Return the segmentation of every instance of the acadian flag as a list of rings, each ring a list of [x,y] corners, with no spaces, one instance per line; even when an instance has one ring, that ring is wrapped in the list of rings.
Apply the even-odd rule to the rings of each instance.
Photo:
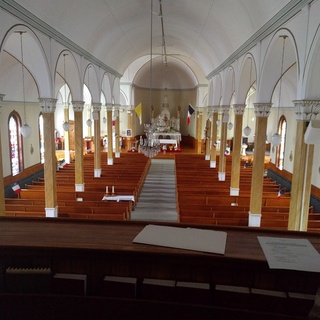
[[[278,192],[277,199],[280,199],[281,195],[284,194],[284,191],[281,187]]]
[[[188,125],[189,125],[191,120],[191,116],[195,111],[195,109],[191,106],[193,105],[189,104],[188,109],[187,124]]]
[[[21,192],[21,188],[20,188],[19,184],[15,183],[13,184],[12,185],[12,190],[17,194],[19,194]]]
[[[139,119],[140,123],[141,126],[142,122],[142,105],[140,102],[139,104],[135,109],[135,111]]]
[[[226,156],[230,155],[230,147],[226,147],[224,155]]]

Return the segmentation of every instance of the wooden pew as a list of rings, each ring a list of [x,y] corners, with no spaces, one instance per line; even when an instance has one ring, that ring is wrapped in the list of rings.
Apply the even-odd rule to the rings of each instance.
[[[203,157],[198,155],[189,157],[182,155],[177,155],[176,160],[177,205],[180,222],[186,221],[191,223],[212,224],[216,225],[222,223],[229,225],[248,225],[248,214],[250,205],[252,168],[241,168],[240,173],[240,196],[230,196],[231,162],[229,156],[226,165],[226,181],[219,181],[213,177],[218,173],[218,168],[209,168]],[[261,221],[262,221],[261,227],[279,228],[282,229],[287,228],[287,223],[290,204],[290,193],[286,192],[278,197],[279,186],[269,178],[265,178],[263,182],[262,205],[261,211],[262,215]],[[281,215],[277,214],[280,212],[284,213]]]

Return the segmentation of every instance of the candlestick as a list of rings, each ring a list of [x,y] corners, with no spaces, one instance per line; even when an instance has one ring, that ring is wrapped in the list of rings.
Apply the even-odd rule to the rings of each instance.
[[[108,186],[106,186],[106,192],[108,195]]]
[[[112,193],[114,193],[114,186],[112,186]]]

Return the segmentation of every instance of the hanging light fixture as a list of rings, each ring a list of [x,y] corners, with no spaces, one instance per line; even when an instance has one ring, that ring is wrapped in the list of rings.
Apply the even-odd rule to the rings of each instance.
[[[89,118],[86,122],[87,126],[90,127],[92,126],[92,120]],[[90,113],[90,109],[88,109],[89,114]]]
[[[155,122],[151,124],[144,124],[144,129],[146,138],[144,140],[141,136],[140,139],[140,151],[146,156],[150,158],[151,158],[157,155],[160,151],[161,150],[160,145],[160,141],[157,139],[153,139],[153,134],[156,130],[156,126]],[[151,25],[150,26],[150,89],[149,94],[150,106],[152,106],[152,91],[153,81],[152,83],[153,77],[152,63],[153,49],[153,0],[151,0],[150,21]]]
[[[230,115],[228,117],[228,122],[227,126],[228,130],[232,130],[233,128],[233,123],[231,122]],[[234,81],[234,77],[232,77],[232,91],[234,96],[234,90],[235,92],[234,86],[235,88]]]
[[[89,116],[87,121],[86,122],[87,126],[90,128],[92,126],[91,113],[91,100],[90,102],[90,106],[88,108],[88,116]],[[90,79],[89,77],[89,73],[91,66],[90,64],[88,67],[88,90],[91,95],[90,90],[89,79]]]
[[[103,124],[106,124],[107,122],[106,113],[107,107],[105,107],[104,111]]]
[[[67,90],[66,73],[66,65],[65,61],[67,54],[65,54],[67,53],[63,54],[64,60],[64,72],[65,92],[64,91],[65,95],[65,108],[68,109],[69,105],[67,99]],[[65,120],[62,126],[64,131],[68,131],[70,127],[70,124]]]
[[[24,122],[22,126],[20,127],[20,131],[23,137],[29,137],[31,133],[31,128],[26,122],[26,110],[25,91],[25,83],[24,66],[23,47],[23,42],[22,38],[25,31],[19,31],[20,37],[20,44],[21,58],[21,62],[22,82],[22,88],[23,98],[24,118]]]
[[[277,118],[279,121],[279,113],[281,102],[282,81],[283,77],[283,71],[284,57],[285,45],[285,41],[287,37],[288,36],[284,35],[279,37],[283,38],[282,58],[281,63],[281,70],[279,87],[279,91],[278,108],[278,114]],[[281,141],[281,137],[279,133],[277,132],[273,134],[271,138],[271,143],[274,145],[272,146],[276,146],[280,145]]]
[[[248,103],[247,121],[247,126],[245,127],[243,131],[245,136],[249,136],[251,132],[251,128],[249,126],[249,104],[250,103]],[[251,95],[250,93],[251,85],[251,81],[252,65],[252,58],[250,58],[250,67],[249,84],[249,88],[248,95],[249,93],[248,101],[249,102],[250,102]]]

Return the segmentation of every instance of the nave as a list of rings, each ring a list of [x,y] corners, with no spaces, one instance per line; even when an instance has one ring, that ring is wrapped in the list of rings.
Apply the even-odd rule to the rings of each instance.
[[[171,159],[151,159],[151,163],[148,174],[146,177],[137,205],[131,215],[131,220],[158,221],[177,222],[178,219],[176,205],[176,190],[175,167],[175,161]]]
[[[240,178],[240,191],[239,196],[230,196],[231,163],[232,155],[223,158],[226,163],[226,181],[218,181],[218,168],[210,168],[209,163],[202,154],[197,154],[187,152],[171,155],[161,154],[154,159],[150,159],[138,153],[123,153],[121,158],[115,158],[115,166],[109,166],[104,163],[102,175],[99,179],[92,177],[93,167],[93,154],[84,155],[86,192],[74,192],[74,186],[75,168],[73,163],[56,171],[58,206],[58,218],[122,220],[155,221],[175,222],[204,225],[246,226],[273,229],[287,230],[291,197],[289,189],[279,194],[281,187],[267,176],[264,178],[263,187],[261,215],[253,216],[249,214],[252,167],[242,163]],[[6,216],[45,217],[45,206],[44,179],[40,179],[24,187],[15,199],[5,198]],[[320,215],[311,205],[309,209],[308,231],[320,232]],[[217,164],[221,158],[217,157]]]
[[[87,192],[73,192],[74,172],[73,164],[57,171],[58,203],[63,217],[54,219],[44,219],[43,180],[21,191],[20,198],[14,199],[16,218],[3,217],[1,221],[2,239],[0,264],[3,272],[0,301],[4,314],[20,317],[22,312],[12,307],[19,302],[27,319],[40,319],[46,314],[47,319],[54,319],[54,315],[74,314],[80,319],[99,319],[101,314],[110,313],[110,319],[150,319],[150,314],[156,313],[151,319],[175,319],[182,316],[194,319],[221,319],[306,320],[313,305],[319,282],[317,273],[276,270],[269,269],[256,239],[257,235],[279,237],[308,238],[315,247],[319,248],[319,237],[316,233],[286,232],[283,224],[276,226],[248,227],[248,194],[240,195],[237,200],[228,195],[229,173],[225,182],[217,181],[217,170],[209,167],[208,161],[200,154],[180,154],[175,156],[175,162],[171,159],[150,159],[140,154],[125,154],[119,159],[115,159],[114,166],[105,166],[100,179],[92,178],[92,155],[85,155],[86,181]],[[148,224],[155,224],[183,228],[194,228],[227,232],[228,238],[225,256],[135,244],[131,241]],[[144,221],[128,221],[139,220],[139,206],[145,202],[143,193],[148,181],[148,174],[153,173],[153,163],[162,169],[156,185],[164,187],[168,179],[177,183],[170,198],[178,210],[178,223],[164,221],[157,217],[158,221],[147,220],[151,218],[143,214]],[[276,208],[272,205],[269,214],[276,216],[276,222],[285,221],[288,213],[284,205]],[[265,200],[278,203],[276,184],[266,178],[266,192],[273,194]],[[100,198],[106,195],[106,184],[109,196],[128,196],[130,191],[136,201],[104,201]],[[251,168],[243,168],[242,187],[248,184]],[[12,237],[11,232],[24,235],[22,244],[20,238]],[[28,257],[21,253],[28,246]],[[12,250],[13,238],[16,250]],[[162,208],[164,217],[166,208]],[[162,191],[157,190],[158,197]],[[37,308],[27,307],[31,304]],[[82,201],[77,200],[81,195]]]

